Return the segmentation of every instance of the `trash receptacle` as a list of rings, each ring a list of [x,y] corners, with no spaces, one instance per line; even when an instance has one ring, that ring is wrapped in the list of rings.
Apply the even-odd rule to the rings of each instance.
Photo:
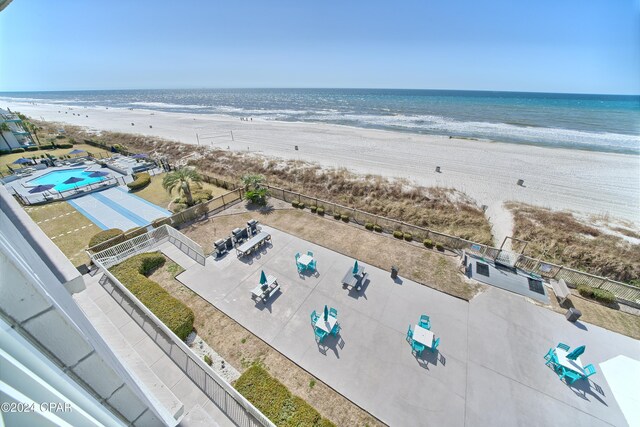
[[[394,266],[392,266],[391,269],[391,278],[396,279],[398,276],[398,271],[399,271],[398,267]]]
[[[566,314],[566,319],[571,322],[575,322],[581,317],[581,313],[579,310],[572,307],[573,308],[569,308]]]

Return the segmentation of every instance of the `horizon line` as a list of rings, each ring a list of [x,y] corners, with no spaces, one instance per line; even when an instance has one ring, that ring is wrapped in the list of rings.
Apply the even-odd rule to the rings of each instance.
[[[248,87],[182,87],[160,88],[121,88],[99,89],[74,89],[30,90],[14,90],[6,91],[0,90],[0,93],[6,94],[15,93],[32,93],[45,92],[49,93],[64,92],[98,92],[121,91],[141,91],[186,90],[370,90],[391,91],[396,90],[419,91],[468,92],[518,93],[528,94],[569,95],[611,96],[617,96],[640,97],[640,93],[599,93],[577,92],[559,92],[537,91],[507,90],[475,89],[443,89],[421,88],[385,88],[363,87],[270,87],[246,86]]]

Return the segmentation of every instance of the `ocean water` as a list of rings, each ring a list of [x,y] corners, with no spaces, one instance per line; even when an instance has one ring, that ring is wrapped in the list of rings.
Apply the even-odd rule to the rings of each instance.
[[[237,117],[250,117],[271,120],[306,122],[320,122],[424,134],[433,134],[466,138],[620,153],[640,154],[640,96],[597,95],[433,90],[325,89],[198,89],[194,90],[133,90],[0,93],[0,101],[7,100],[86,106],[144,109],[160,111],[218,114]]]

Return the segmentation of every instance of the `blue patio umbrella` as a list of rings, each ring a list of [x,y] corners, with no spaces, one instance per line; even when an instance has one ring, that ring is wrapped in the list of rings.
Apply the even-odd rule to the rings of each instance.
[[[24,158],[20,158],[13,162],[13,164],[30,164],[32,161],[29,159]]]
[[[354,266],[352,272],[353,274],[357,274],[359,270],[359,268],[357,260],[356,260],[354,264]]]
[[[267,278],[264,272],[265,271],[261,271],[260,282],[261,285],[263,285],[267,283]]]
[[[583,345],[576,348],[566,356],[568,360],[569,359],[572,360],[576,360],[579,356],[583,354],[586,349],[586,346]]]
[[[145,158],[149,157],[148,155],[144,153],[139,153],[141,154],[136,154],[132,156],[132,158],[137,159]]]
[[[327,305],[325,305],[323,315],[324,313],[324,320],[325,322],[328,321],[329,310],[328,309]]]
[[[40,185],[36,186],[29,190],[29,193],[37,193],[47,191],[53,188],[56,185],[49,184],[45,184],[47,185]]]
[[[83,153],[87,152],[86,151],[81,149],[74,149],[67,154],[72,155],[77,155]]]
[[[84,180],[84,178],[74,177],[70,177],[70,178],[64,181],[63,183],[66,184],[74,184],[76,183]]]
[[[89,177],[94,178],[100,177],[104,177],[109,175],[109,173],[100,171],[93,171],[89,176]]]

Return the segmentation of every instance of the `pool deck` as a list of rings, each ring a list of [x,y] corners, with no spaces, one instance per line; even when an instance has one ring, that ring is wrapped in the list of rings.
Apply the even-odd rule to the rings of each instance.
[[[344,289],[340,283],[346,269],[353,265],[353,259],[267,226],[262,229],[273,234],[272,243],[246,259],[239,259],[232,253],[218,261],[208,257],[204,266],[195,264],[176,278],[181,282],[297,364],[361,407],[389,425],[415,426],[430,425],[456,426],[516,425],[527,426],[550,425],[628,425],[634,414],[624,413],[616,399],[629,392],[618,388],[615,373],[603,373],[600,365],[621,355],[640,361],[640,343],[636,340],[583,322],[569,323],[562,315],[532,303],[522,296],[496,288],[490,288],[469,302],[464,301],[403,278],[394,281],[386,271],[366,265],[370,280],[361,292]],[[595,364],[598,374],[569,386],[560,381],[553,371],[545,366],[543,356],[560,341],[572,346],[587,345],[582,362]],[[426,350],[421,357],[414,356],[405,338],[408,326],[416,323],[422,313],[431,316],[432,331],[442,340],[436,353]],[[314,309],[320,314],[325,304],[337,308],[342,331],[338,337],[329,337],[321,344],[316,343],[309,316]],[[281,291],[264,304],[254,302],[250,297],[262,270],[278,279]],[[318,274],[298,274],[294,254],[312,250],[318,263]]]

